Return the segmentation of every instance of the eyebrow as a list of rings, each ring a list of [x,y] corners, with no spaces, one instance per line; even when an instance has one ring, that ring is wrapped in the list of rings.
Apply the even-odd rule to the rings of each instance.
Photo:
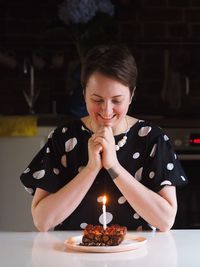
[[[97,94],[93,94],[90,96],[95,96],[100,98],[104,98],[103,97]],[[120,97],[124,95],[116,95],[111,98],[113,98]]]

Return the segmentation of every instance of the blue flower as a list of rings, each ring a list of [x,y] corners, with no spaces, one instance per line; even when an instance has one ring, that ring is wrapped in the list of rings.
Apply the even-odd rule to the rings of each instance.
[[[66,0],[61,4],[59,5],[58,10],[58,14],[60,18],[66,25],[73,24],[86,24],[93,19],[98,12],[104,13],[113,16],[114,12],[114,7],[111,2],[110,0]]]
[[[67,26],[66,28],[68,32],[71,37],[72,41],[75,45],[80,59],[82,58],[85,53],[91,46],[100,41],[106,37],[107,25],[110,25],[111,18],[114,14],[114,6],[110,0],[63,0],[65,1],[58,6],[58,15],[61,21]],[[111,36],[109,33],[109,38]]]
[[[107,15],[113,16],[114,14],[114,8],[113,4],[109,1],[105,0],[99,1],[100,0],[95,0],[97,7],[98,11],[104,13],[109,14]]]

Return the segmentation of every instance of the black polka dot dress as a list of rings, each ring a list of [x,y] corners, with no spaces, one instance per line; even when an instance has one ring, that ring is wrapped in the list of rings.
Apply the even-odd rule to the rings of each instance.
[[[33,195],[37,187],[53,193],[57,191],[61,188],[77,175],[86,165],[88,161],[88,140],[91,136],[91,131],[83,124],[81,120],[76,120],[63,126],[59,127],[49,134],[47,142],[24,171],[20,178],[26,190]],[[116,152],[120,164],[141,183],[148,188],[156,192],[160,190],[165,186],[179,186],[187,183],[187,178],[173,149],[168,137],[160,128],[155,125],[142,120],[138,120],[135,125],[131,127],[127,134],[127,143]],[[107,225],[118,224],[126,226],[130,230],[153,229],[140,215],[136,213],[116,186],[105,169],[102,169],[99,173],[91,187],[80,204],[70,216],[60,224],[55,227],[55,230],[77,230],[84,229],[87,224],[103,224],[102,207],[102,197],[105,193],[107,197],[106,215]],[[115,142],[117,143],[123,138],[124,134],[115,136]]]

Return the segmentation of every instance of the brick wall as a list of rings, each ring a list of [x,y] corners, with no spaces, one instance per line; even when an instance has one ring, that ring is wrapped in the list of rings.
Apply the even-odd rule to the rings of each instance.
[[[200,77],[198,73],[200,65],[200,1],[196,0],[143,0],[139,1],[129,0],[113,0],[115,7],[114,25],[117,29],[116,39],[127,44],[135,56],[138,65],[139,75],[136,97],[131,108],[130,113],[136,113],[160,115],[170,114],[194,116],[199,115],[200,91]],[[57,5],[63,1],[55,0],[48,1],[42,0],[37,4],[32,4],[24,0],[0,2],[0,114],[27,114],[29,111],[22,91],[30,90],[30,79],[29,74],[24,74],[24,58],[33,60],[35,68],[35,90],[41,92],[35,104],[35,113],[51,113],[54,100],[57,104],[58,113],[69,113],[69,107],[71,100],[71,90],[67,84],[68,63],[77,58],[75,49],[66,32],[60,29],[57,17]]]

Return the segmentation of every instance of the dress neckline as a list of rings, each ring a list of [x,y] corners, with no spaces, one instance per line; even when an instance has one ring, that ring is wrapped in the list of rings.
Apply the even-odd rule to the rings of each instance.
[[[115,135],[114,136],[114,137],[118,137],[127,133],[127,135],[129,131],[130,133],[130,130],[134,129],[137,125],[139,123],[139,119],[136,119],[135,123],[128,128],[128,131],[123,131],[125,132]],[[83,122],[82,118],[80,118],[80,122],[83,127],[90,133],[93,134],[94,132],[86,126],[87,125]]]

